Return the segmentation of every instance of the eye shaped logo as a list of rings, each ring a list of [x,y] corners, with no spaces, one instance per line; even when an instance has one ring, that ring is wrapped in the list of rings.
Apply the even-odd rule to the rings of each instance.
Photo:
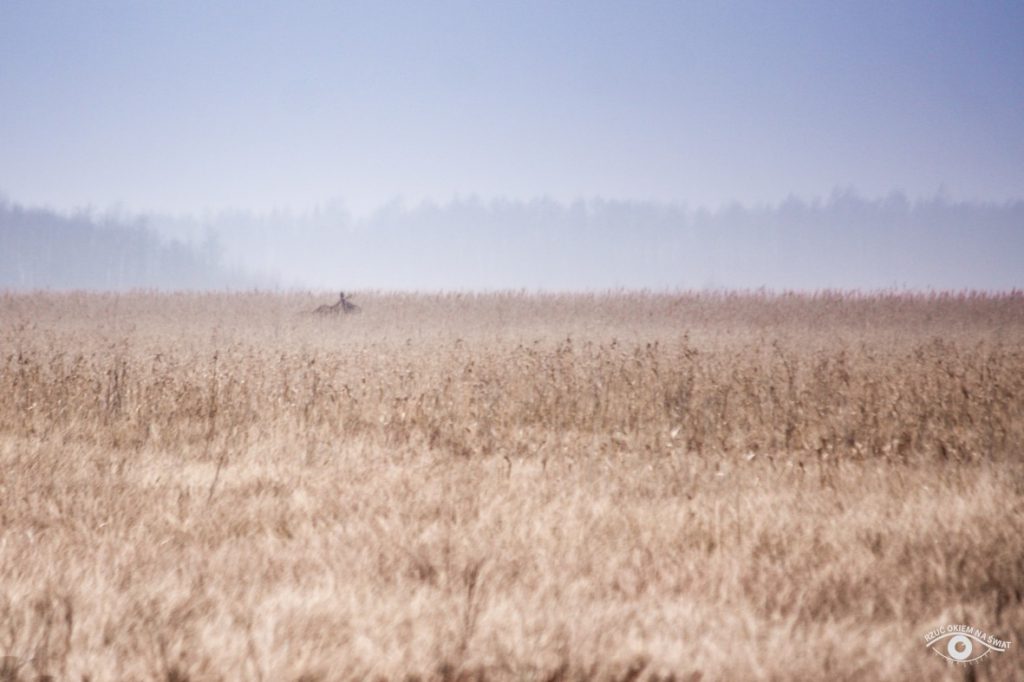
[[[974,663],[993,651],[1001,653],[1006,651],[1010,647],[1010,642],[997,639],[975,628],[964,625],[951,625],[942,627],[926,636],[926,645],[936,653],[954,663]]]

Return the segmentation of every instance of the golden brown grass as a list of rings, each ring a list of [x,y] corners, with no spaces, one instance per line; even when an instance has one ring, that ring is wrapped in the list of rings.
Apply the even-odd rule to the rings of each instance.
[[[304,295],[0,295],[0,633],[0,679],[138,680],[537,679],[1013,679],[1024,675],[1024,383],[1024,295],[654,295],[402,295],[365,293],[361,316],[325,319],[304,313],[327,298]],[[924,647],[923,635],[946,622],[966,622],[1015,643],[970,668],[952,666]]]

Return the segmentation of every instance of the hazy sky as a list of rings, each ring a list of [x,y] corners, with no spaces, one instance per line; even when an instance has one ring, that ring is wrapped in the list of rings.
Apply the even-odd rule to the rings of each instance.
[[[134,211],[194,212],[231,207],[261,211],[280,206],[298,210],[338,202],[360,213],[395,197],[446,201],[454,196],[648,199],[708,207],[735,200],[749,204],[825,195],[838,186],[877,196],[895,188],[919,197],[943,189],[956,198],[1000,201],[1021,197],[1024,186],[1024,2],[596,2],[234,2],[55,2],[0,0],[0,190],[12,200],[61,208],[122,204]]]

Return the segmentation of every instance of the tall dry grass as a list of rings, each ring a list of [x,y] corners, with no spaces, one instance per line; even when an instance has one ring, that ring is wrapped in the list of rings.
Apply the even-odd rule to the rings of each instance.
[[[360,316],[324,318],[304,313],[327,299],[305,295],[34,294],[0,296],[0,651],[0,679],[319,680],[348,679],[947,679],[1024,677],[1019,645],[1024,629],[1024,294],[819,295],[610,293],[599,295],[400,295],[367,292]],[[1016,644],[970,668],[952,666],[924,647],[923,634],[946,622],[967,622]]]

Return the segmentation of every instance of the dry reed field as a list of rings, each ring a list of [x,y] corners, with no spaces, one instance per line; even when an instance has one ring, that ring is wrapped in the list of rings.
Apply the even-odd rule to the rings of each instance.
[[[407,295],[363,292],[360,316],[315,316],[308,312],[336,295],[261,294],[0,294],[0,657],[0,680],[551,680],[1024,680],[1024,294],[814,294]],[[1014,644],[969,666],[951,664],[924,646],[925,633],[947,623],[968,623]]]

